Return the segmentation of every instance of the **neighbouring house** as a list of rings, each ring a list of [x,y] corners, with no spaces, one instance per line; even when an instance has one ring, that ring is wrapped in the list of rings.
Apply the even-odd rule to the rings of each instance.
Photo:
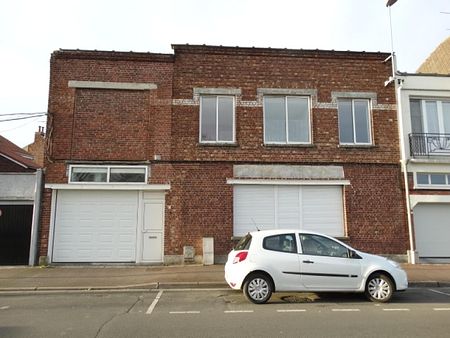
[[[69,50],[59,50],[52,53],[46,155],[46,171],[40,243],[40,260],[52,263],[118,263],[182,263],[186,261],[223,262],[236,239],[256,228],[301,228],[319,231],[341,238],[357,248],[375,253],[404,258],[408,247],[408,231],[401,171],[395,91],[393,84],[383,85],[392,73],[387,53],[182,45],[173,45],[174,54]]]
[[[33,156],[33,161],[43,168],[44,164],[45,136],[44,127],[39,126],[38,130],[39,131],[35,132],[34,142],[24,147],[23,149]]]
[[[416,258],[421,262],[450,262],[450,247],[449,243],[450,235],[450,75],[445,76],[433,74],[398,74],[398,93],[402,119],[402,131],[401,135],[402,153],[402,159],[408,177],[407,181],[409,198],[409,206],[411,213],[411,237],[410,250],[415,252]]]
[[[34,265],[36,262],[38,243],[39,216],[42,178],[42,173],[39,165],[33,161],[33,156],[0,135],[0,265]]]
[[[417,71],[417,73],[434,74],[446,75],[450,74],[450,36],[440,44],[436,48],[430,55],[421,65]]]

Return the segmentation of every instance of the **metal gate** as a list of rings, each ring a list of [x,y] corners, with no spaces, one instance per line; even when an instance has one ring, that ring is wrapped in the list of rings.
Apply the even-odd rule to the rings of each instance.
[[[0,205],[0,265],[28,265],[30,245],[32,218],[33,210],[33,205]]]

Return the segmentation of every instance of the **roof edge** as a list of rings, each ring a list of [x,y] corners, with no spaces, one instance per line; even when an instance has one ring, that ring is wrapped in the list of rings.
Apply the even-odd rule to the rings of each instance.
[[[68,49],[60,49],[52,52],[52,59],[84,59],[107,60],[122,60],[145,61],[168,62],[173,62],[174,55],[172,54],[145,52],[121,51],[91,50]]]
[[[180,52],[196,52],[204,54],[246,54],[269,55],[275,54],[279,56],[316,56],[361,57],[381,57],[386,58],[392,53],[388,52],[384,52],[376,51],[378,52],[362,51],[351,51],[312,49],[294,49],[282,48],[260,47],[249,47],[213,45],[201,45],[179,44],[172,44],[171,46],[175,53]]]

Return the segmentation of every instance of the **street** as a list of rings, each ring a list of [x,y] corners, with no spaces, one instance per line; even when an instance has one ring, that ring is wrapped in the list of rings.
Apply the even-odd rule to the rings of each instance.
[[[88,293],[68,292],[29,294],[0,294],[0,337],[279,337],[378,337],[382,336],[397,337],[447,337],[450,329],[450,288],[411,288],[405,292],[396,294],[389,304],[379,304],[368,302],[362,295],[348,294],[319,294],[285,293],[275,294],[267,305],[256,305],[249,303],[240,292],[225,289],[207,290],[158,290],[150,292],[96,292]]]

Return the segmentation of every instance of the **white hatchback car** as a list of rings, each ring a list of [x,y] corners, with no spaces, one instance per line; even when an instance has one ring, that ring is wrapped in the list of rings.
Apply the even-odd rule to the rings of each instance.
[[[243,237],[236,246],[229,254],[225,269],[225,279],[232,289],[242,289],[247,299],[254,303],[261,304],[268,301],[273,292],[297,291],[316,292],[364,292],[370,300],[378,302],[388,302],[395,291],[401,291],[407,289],[408,285],[407,276],[404,270],[395,262],[380,256],[360,252],[341,242],[329,236],[309,231],[287,230],[266,230],[252,232]]]

